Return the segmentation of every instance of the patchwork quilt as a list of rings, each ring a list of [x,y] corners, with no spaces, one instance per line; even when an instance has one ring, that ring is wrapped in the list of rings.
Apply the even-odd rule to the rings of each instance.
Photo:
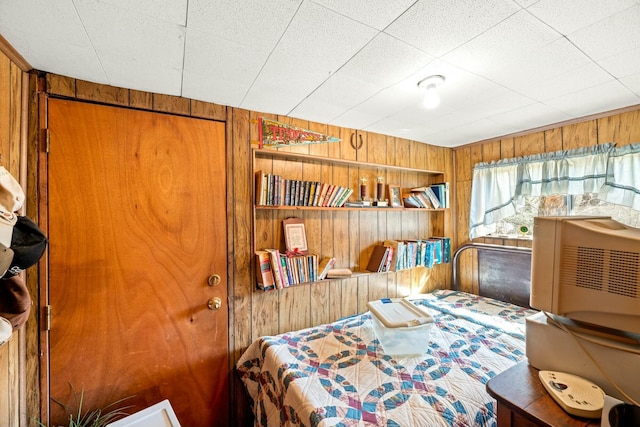
[[[328,324],[279,335],[262,337],[252,343],[239,360],[236,367],[251,399],[256,426],[426,426],[496,426],[496,402],[484,391],[487,380],[525,358],[525,318],[536,312],[511,304],[458,291],[438,290],[411,300],[415,304],[425,307],[434,319],[434,325],[428,332],[429,336],[415,337],[425,340],[425,352],[421,355],[398,356],[386,354],[372,327],[371,313],[367,312]]]

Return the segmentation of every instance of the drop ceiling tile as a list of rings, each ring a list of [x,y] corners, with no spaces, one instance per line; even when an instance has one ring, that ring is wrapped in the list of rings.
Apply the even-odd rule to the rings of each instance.
[[[621,78],[639,73],[640,73],[640,46],[634,48],[602,59],[597,62],[607,71],[616,77]]]
[[[511,1],[497,0],[487,0],[479,2],[474,0],[460,0],[455,2],[444,0],[419,0],[408,10],[387,28],[385,32],[434,56],[440,56],[465,43],[496,25],[519,10],[518,6]]]
[[[363,102],[374,95],[382,89],[381,87],[364,81],[353,78],[345,73],[339,72],[332,76],[327,80],[317,89],[294,108],[291,114],[297,117],[305,117],[310,114],[314,115],[316,121],[321,118],[321,122],[328,121]]]
[[[622,79],[620,79],[620,81],[625,87],[631,91],[640,98],[640,73],[634,75],[628,76]]]
[[[420,92],[414,89],[407,91],[400,87],[396,86],[383,90],[336,118],[332,119],[332,122],[339,123],[345,123],[352,117],[368,117],[365,123],[358,122],[360,128],[370,125],[384,118],[406,109],[410,106],[419,106],[422,101],[422,96]]]
[[[635,5],[637,0],[609,0],[605,1],[599,0],[541,0],[534,5],[528,8],[528,11],[564,35],[568,35],[578,30],[593,24],[605,18],[618,13]]]
[[[36,0],[24,0],[19,2],[9,1],[0,2],[0,33],[27,61],[31,66],[38,70],[48,71],[101,83],[108,82],[100,63],[71,0],[64,0],[53,2],[44,2]]]
[[[559,34],[525,11],[520,11],[462,46],[447,54],[442,59],[462,69],[481,75],[489,70],[498,68],[501,64],[510,62],[522,57],[559,38]]]
[[[279,114],[289,114],[307,95],[318,87],[375,37],[376,31],[368,27],[313,3],[306,2],[301,7],[248,93],[242,104],[242,108],[273,112]],[[308,46],[317,46],[313,50]]]
[[[351,77],[383,87],[388,87],[410,76],[432,61],[433,57],[384,33],[379,33],[376,37],[343,66],[337,73],[345,73]]]
[[[222,39],[211,33],[202,32],[188,28],[186,39],[182,96],[195,99],[206,100],[220,104],[237,107],[255,79],[268,56],[268,52],[262,51],[256,46],[250,46],[237,43],[227,39]]]
[[[350,18],[379,30],[382,30],[395,20],[417,0],[352,0],[348,1],[340,0],[310,0],[317,4],[321,5]]]
[[[567,113],[551,107],[551,106],[539,103],[534,103],[517,109],[486,118],[500,126],[503,126],[507,129],[521,130],[521,131],[533,129],[538,127],[571,119],[573,116]]]
[[[532,82],[529,86],[519,86],[517,91],[529,97],[542,101],[575,92],[605,83],[612,80],[614,78],[599,65],[594,63],[590,63],[579,67],[541,81]]]
[[[473,103],[463,104],[459,104],[460,108],[455,111],[455,113],[463,116],[473,114],[476,119],[481,119],[502,114],[514,110],[537,103],[534,99],[506,89],[502,92],[488,93],[484,99],[480,99]]]
[[[132,13],[149,16],[149,17],[170,23],[186,26],[187,0],[138,0],[134,1],[128,0],[100,0],[104,3],[123,9]]]
[[[221,39],[225,39],[260,50],[265,50],[267,54],[273,49],[293,18],[302,2],[301,0],[289,0],[285,1],[277,0],[189,0],[188,21],[189,29],[210,33]]]
[[[565,73],[591,63],[590,59],[565,38],[560,38],[533,51],[524,57],[520,56],[503,64],[495,66],[484,74],[488,78],[510,89],[523,93],[533,93],[539,86],[541,81],[548,80],[555,76]]]
[[[368,126],[377,121],[379,119],[374,119],[371,115],[358,110],[359,109],[352,109],[336,118],[331,120],[329,124],[342,127],[357,129],[364,129]]]
[[[572,117],[580,117],[603,112],[626,106],[635,105],[640,103],[640,98],[617,81],[612,81],[607,83],[545,101],[545,104],[559,111],[562,111]]]
[[[599,60],[640,47],[640,6],[635,6],[618,13],[571,34],[567,37],[588,55],[595,60]]]
[[[499,127],[495,122],[488,119],[481,119],[476,121],[448,129],[448,130],[439,132],[431,137],[437,139],[439,143],[443,143],[449,146],[463,144],[490,139],[499,137],[511,132],[510,128]]]
[[[180,95],[181,86],[181,70],[183,65],[184,27],[112,6],[97,0],[86,0],[77,5],[78,12],[102,64],[111,85],[168,94]]]

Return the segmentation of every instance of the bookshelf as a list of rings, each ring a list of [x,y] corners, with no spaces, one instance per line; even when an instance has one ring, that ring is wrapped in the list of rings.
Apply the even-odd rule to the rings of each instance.
[[[272,149],[252,149],[252,175],[254,182],[252,194],[253,208],[253,251],[282,246],[282,220],[292,216],[305,217],[311,250],[326,252],[318,256],[332,255],[337,257],[336,268],[350,268],[353,272],[351,278],[384,274],[388,272],[367,272],[366,268],[373,246],[382,240],[398,238],[421,238],[425,236],[441,234],[444,230],[445,208],[383,207],[370,206],[358,207],[295,206],[289,205],[264,205],[256,203],[255,171],[280,175],[283,179],[320,181],[357,189],[360,177],[367,176],[370,183],[375,183],[376,177],[383,176],[386,183],[398,184],[403,190],[445,181],[445,171],[358,161],[312,155],[290,151],[283,151]],[[384,222],[389,222],[387,235],[382,235],[367,224],[378,223],[377,228],[381,228]],[[328,282],[345,279],[339,278],[296,284],[295,287],[306,284]],[[334,235],[328,249],[326,243],[327,235]],[[404,228],[402,237],[397,230],[400,223]],[[350,200],[354,200],[358,197],[354,193]]]
[[[444,171],[430,170],[390,165],[387,165],[334,158],[315,156],[306,154],[283,151],[278,151],[274,149],[253,149],[253,162],[255,171],[256,159],[267,159],[323,165],[334,165],[350,167],[354,167],[363,170],[372,170],[388,172],[411,173],[418,174],[427,177],[444,177]],[[337,207],[315,206],[270,205],[258,205],[254,203],[254,208],[258,210],[262,209],[273,210],[332,210],[336,209],[345,210],[386,210],[390,209],[399,210],[419,210],[440,211],[444,208],[432,209],[405,207],[382,207],[374,206],[352,207],[345,206]],[[254,185],[253,201],[256,201],[255,189]],[[357,188],[357,182],[350,185]]]

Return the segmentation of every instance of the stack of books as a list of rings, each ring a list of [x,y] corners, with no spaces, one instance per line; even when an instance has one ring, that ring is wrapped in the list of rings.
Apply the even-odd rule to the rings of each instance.
[[[403,199],[405,207],[434,209],[447,208],[449,207],[449,183],[440,183],[427,186],[413,188],[408,192],[403,194]]]
[[[270,248],[256,251],[256,276],[258,289],[266,291],[276,289],[281,289],[296,285],[303,283],[314,282],[325,279],[335,263],[335,258],[331,257],[325,257],[319,263],[317,254],[297,255],[290,255],[284,254],[276,249]]]
[[[427,239],[411,240],[386,240],[380,245],[375,245],[367,267],[367,271],[376,272],[397,271],[422,266],[430,268],[437,264],[448,263],[451,261],[451,255],[450,238],[446,237],[431,237]]]
[[[303,206],[326,207],[342,207],[347,201],[353,193],[353,189],[347,187],[316,181],[284,179],[282,176],[263,172],[260,170],[255,172],[255,189],[256,205],[263,206]]]

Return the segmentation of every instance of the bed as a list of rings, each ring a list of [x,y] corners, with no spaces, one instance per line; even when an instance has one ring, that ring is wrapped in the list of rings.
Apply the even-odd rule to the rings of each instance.
[[[531,309],[485,296],[475,295],[455,290],[437,290],[410,300],[423,307],[434,317],[434,326],[430,329],[427,349],[423,355],[387,355],[373,331],[370,311],[331,323],[275,336],[261,337],[250,345],[235,366],[251,400],[256,426],[493,426],[496,422],[496,403],[485,391],[485,384],[489,379],[525,358],[525,318],[535,312]]]

